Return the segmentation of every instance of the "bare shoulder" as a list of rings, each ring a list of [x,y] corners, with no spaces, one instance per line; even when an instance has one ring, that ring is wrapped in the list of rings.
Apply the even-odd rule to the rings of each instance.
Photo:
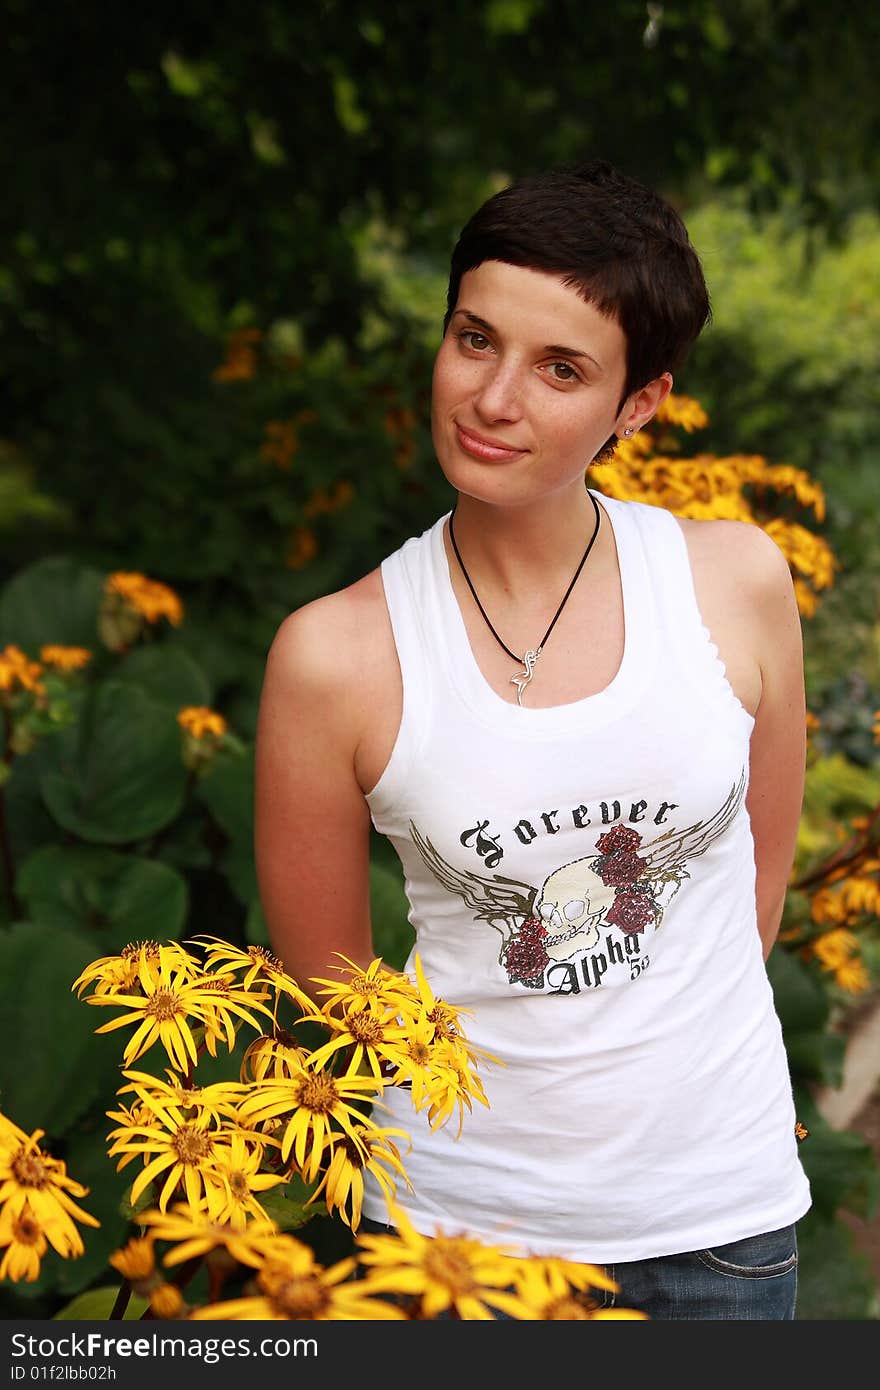
[[[391,637],[390,622],[385,602],[380,572],[376,569],[351,585],[307,603],[287,616],[277,630],[268,655],[266,675],[279,682],[307,688],[317,695],[333,693],[341,687],[349,687],[353,679],[363,682],[377,654]]]
[[[783,602],[793,598],[794,590],[789,564],[783,552],[770,535],[760,525],[734,520],[700,520],[677,518],[684,535],[697,588],[711,593],[721,589],[738,594],[740,600],[764,602],[774,597]]]

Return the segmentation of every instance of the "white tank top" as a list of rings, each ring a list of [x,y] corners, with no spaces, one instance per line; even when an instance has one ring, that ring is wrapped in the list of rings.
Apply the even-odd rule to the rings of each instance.
[[[626,643],[619,671],[604,691],[551,709],[520,707],[494,693],[476,663],[452,586],[443,541],[445,516],[382,563],[382,577],[403,679],[403,718],[390,761],[368,800],[375,828],[393,842],[402,862],[416,946],[434,993],[462,1009],[467,1037],[506,1064],[478,1067],[489,1100],[433,1133],[404,1090],[388,1087],[377,1121],[406,1129],[413,1147],[402,1156],[415,1193],[396,1195],[418,1231],[457,1233],[580,1261],[611,1263],[706,1248],[790,1224],[810,1207],[809,1185],[798,1156],[788,1064],[756,924],[753,842],[745,803],[752,718],[736,698],[698,610],[683,532],[673,514],[596,494],[611,520],[620,564]],[[388,1220],[381,1189],[369,1179],[364,1211],[373,1220]]]

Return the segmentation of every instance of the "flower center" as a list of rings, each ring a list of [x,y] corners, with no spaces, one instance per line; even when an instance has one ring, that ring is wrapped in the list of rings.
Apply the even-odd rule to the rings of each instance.
[[[466,1254],[458,1241],[435,1238],[425,1256],[425,1269],[428,1276],[434,1282],[443,1286],[455,1295],[466,1294],[474,1289],[474,1280],[470,1264]]]
[[[178,1129],[173,1138],[172,1144],[178,1157],[182,1163],[196,1166],[213,1152],[213,1146],[210,1136],[204,1131],[190,1124],[185,1124]]]
[[[364,974],[358,973],[352,976],[349,987],[353,993],[357,993],[366,998],[377,996],[381,991],[381,985],[377,979],[368,977]]]
[[[301,1078],[297,1091],[297,1104],[316,1113],[325,1114],[332,1112],[338,1100],[338,1093],[333,1077],[322,1074],[310,1074]]]
[[[13,1240],[22,1245],[34,1246],[40,1242],[42,1234],[41,1228],[36,1221],[26,1214],[22,1214],[13,1224]]]
[[[14,1159],[11,1166],[13,1176],[20,1186],[42,1189],[49,1185],[49,1169],[42,1159],[36,1154],[23,1150]]]
[[[591,1309],[599,1306],[594,1302],[588,1299],[583,1301],[570,1296],[562,1296],[546,1305],[542,1314],[542,1320],[589,1320],[591,1316]]]
[[[233,1196],[240,1201],[246,1199],[250,1191],[246,1176],[240,1172],[227,1173],[227,1179]]]
[[[158,989],[150,998],[144,1010],[146,1015],[154,1017],[160,1021],[168,1021],[180,1014],[185,1013],[178,996],[172,991],[168,989]]]
[[[435,1025],[435,1035],[438,1040],[446,1040],[456,1037],[455,1016],[449,1007],[439,1002],[428,1013],[428,1019]]]
[[[263,947],[255,945],[251,945],[248,949],[248,954],[254,963],[261,964],[276,972],[283,973],[283,966],[281,961],[270,952]]]
[[[314,1320],[327,1309],[329,1302],[327,1293],[313,1276],[294,1277],[281,1282],[274,1283],[268,1298],[273,1309],[286,1319]]]
[[[145,951],[147,959],[159,959],[159,944],[152,940],[146,940],[129,943],[122,950],[120,954],[122,959],[129,960],[139,960],[141,949]]]
[[[426,1066],[430,1063],[431,1053],[429,1047],[423,1043],[413,1039],[408,1046],[408,1055],[417,1065]]]
[[[376,1045],[383,1040],[383,1029],[381,1021],[365,1011],[355,1011],[347,1016],[346,1022],[353,1037],[359,1043]]]

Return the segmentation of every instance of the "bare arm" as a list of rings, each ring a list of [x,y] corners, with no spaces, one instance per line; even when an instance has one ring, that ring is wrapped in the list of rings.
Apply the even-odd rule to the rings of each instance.
[[[749,547],[750,585],[756,607],[757,648],[761,677],[761,690],[750,747],[750,784],[747,801],[755,847],[757,917],[765,961],[776,940],[794,857],[804,791],[806,750],[806,719],[801,624],[788,564],[776,544],[760,531]]]
[[[355,774],[355,761],[364,713],[364,691],[356,676],[359,644],[356,606],[343,595],[330,595],[292,614],[279,628],[267,658],[257,726],[255,777],[255,857],[261,900],[273,949],[302,988],[311,993],[310,979],[316,976],[335,978],[336,951],[365,966],[373,957],[369,902],[369,812]]]

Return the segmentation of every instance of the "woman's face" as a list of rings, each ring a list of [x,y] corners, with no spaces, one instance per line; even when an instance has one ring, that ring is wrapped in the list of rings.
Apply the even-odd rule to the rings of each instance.
[[[630,423],[639,425],[631,398],[619,409],[626,374],[626,339],[617,321],[607,318],[555,275],[489,260],[463,275],[457,305],[437,355],[433,374],[432,433],[438,460],[448,481],[458,491],[487,502],[516,506],[577,485],[582,490],[585,470],[610,435]]]

